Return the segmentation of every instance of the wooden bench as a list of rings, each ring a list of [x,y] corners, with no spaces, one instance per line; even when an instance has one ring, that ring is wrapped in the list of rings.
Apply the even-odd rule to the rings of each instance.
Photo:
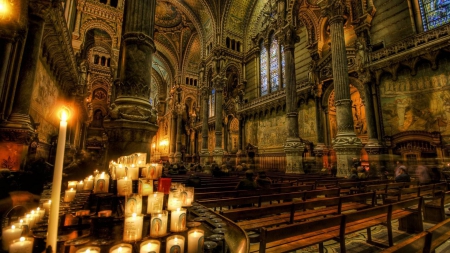
[[[320,198],[339,197],[340,195],[340,189],[338,188],[332,188],[328,189],[324,189],[318,190],[306,191],[304,194],[303,200],[314,199]]]
[[[429,234],[428,232],[424,231],[406,240],[405,240],[398,244],[382,251],[382,252],[387,253],[425,253],[424,249],[426,244],[427,237]]]
[[[426,246],[423,252],[434,252],[436,248],[443,244],[445,242],[449,239],[450,239],[450,219],[448,219],[444,221],[437,224],[431,228],[427,230],[429,234]]]
[[[450,202],[450,191],[443,193],[436,197],[432,200],[424,203],[424,219],[426,222],[437,223],[441,222],[445,220],[445,205],[449,204]]]

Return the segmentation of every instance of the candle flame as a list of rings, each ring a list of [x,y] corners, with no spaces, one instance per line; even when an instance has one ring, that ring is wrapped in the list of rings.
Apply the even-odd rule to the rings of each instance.
[[[31,216],[28,214],[27,213],[26,218],[29,218]]]
[[[123,179],[127,180],[129,178],[126,177]]]
[[[11,228],[12,229],[14,230],[16,228],[15,225],[12,225]]]
[[[35,211],[33,209],[31,212],[31,215],[34,215],[35,213]]]
[[[49,200],[48,203],[51,204],[51,200]]]
[[[90,253],[90,249],[88,249],[87,248],[86,253]]]
[[[180,208],[177,208],[178,213],[180,210]]]
[[[20,237],[20,241],[23,242],[25,241],[25,237]]]
[[[122,252],[122,247],[119,247],[118,250],[118,252]]]
[[[179,242],[178,241],[178,238],[176,236],[174,239],[175,243]]]
[[[80,181],[79,184],[83,184],[83,181]]]
[[[71,188],[70,191],[73,191],[73,188]]]
[[[137,214],[135,213],[133,213],[132,216],[134,218],[136,218]]]
[[[23,223],[23,219],[20,219],[20,223],[22,224]]]
[[[39,208],[38,206],[37,211],[40,211],[40,207]]]
[[[147,250],[150,250],[151,244],[152,243],[148,243],[147,246]]]
[[[60,118],[62,122],[66,122],[67,120],[69,115],[68,108],[64,107],[63,109],[62,107],[60,114]]]

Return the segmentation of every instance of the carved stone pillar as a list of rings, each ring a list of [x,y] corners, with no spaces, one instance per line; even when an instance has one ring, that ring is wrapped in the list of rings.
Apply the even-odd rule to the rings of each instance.
[[[314,147],[314,152],[316,160],[316,167],[314,172],[317,173],[324,167],[324,157],[323,157],[327,152],[327,147],[325,143],[324,122],[321,107],[322,103],[321,102],[321,89],[316,91],[315,101],[316,123],[316,129],[318,140],[317,138],[317,143]]]
[[[216,98],[215,99],[216,103],[215,108],[215,147],[213,152],[213,156],[216,163],[221,164],[223,159],[224,151],[222,144],[222,140],[223,132],[222,122],[223,114],[222,116],[223,100],[223,88],[225,84],[226,78],[219,75],[216,76],[214,81]]]
[[[336,152],[337,160],[338,176],[346,176],[350,174],[350,170],[352,163],[352,158],[360,156],[360,152],[362,145],[361,140],[357,138],[354,131],[349,82],[347,57],[344,34],[344,16],[346,9],[345,1],[341,0],[323,0],[318,3],[321,6],[323,15],[329,18],[331,41],[332,63],[332,68],[335,93],[336,116],[338,132],[336,137],[333,141],[333,147]]]
[[[280,44],[284,45],[285,69],[286,100],[286,107],[287,131],[288,133],[284,148],[286,155],[286,173],[293,173],[304,174],[303,165],[303,154],[305,146],[299,136],[298,113],[298,109],[296,105],[296,95],[295,70],[294,45],[297,38],[294,27],[288,25],[279,32],[278,37]]]
[[[174,110],[171,115],[170,135],[169,154],[169,161],[170,163],[174,163],[175,161],[176,143],[176,139],[177,123],[177,118],[176,113]]]
[[[176,121],[176,145],[175,160],[174,158],[175,163],[177,163],[181,162],[182,158],[181,148],[182,144],[182,119],[183,112],[185,108],[185,107],[183,104],[179,103],[176,107],[177,120]]]
[[[364,86],[364,92],[365,96],[364,97],[365,109],[367,125],[368,138],[368,142],[364,147],[369,156],[369,162],[373,165],[375,162],[379,167],[381,158],[380,155],[382,147],[379,142],[377,127],[376,118],[372,93],[372,81],[370,73],[367,69],[363,72],[359,72],[359,78],[362,82]],[[375,172],[371,172],[371,174],[375,174]],[[370,166],[373,168],[375,166]]]
[[[238,137],[238,150],[236,154],[237,158],[237,164],[243,163],[242,158],[245,157],[245,153],[243,152],[244,148],[243,146],[244,140],[245,122],[244,116],[238,115],[239,124]]]
[[[80,34],[81,18],[81,14],[82,10],[81,8],[77,8],[76,18],[75,23],[74,30],[73,34],[79,38]]]
[[[208,117],[209,119],[208,110],[209,112],[208,103],[210,93],[210,89],[204,85],[202,88],[202,119],[202,130],[201,134],[202,138],[202,144],[200,154],[200,162],[201,164],[205,164],[208,160],[209,155],[208,146]]]
[[[155,18],[156,0],[129,0],[125,3],[123,32],[118,73],[118,80],[114,83],[115,87],[115,99],[112,104],[109,116],[104,122],[104,126],[108,136],[108,160],[114,160],[121,156],[137,152],[150,154],[151,150],[150,143],[158,128],[157,123],[157,112],[151,105],[149,101],[151,82],[152,56],[156,49],[153,39],[154,24]]]

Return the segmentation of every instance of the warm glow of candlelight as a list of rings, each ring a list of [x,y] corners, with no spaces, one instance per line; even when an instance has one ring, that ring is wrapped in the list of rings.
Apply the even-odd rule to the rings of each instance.
[[[23,242],[25,241],[25,237],[20,237],[20,241]]]
[[[0,0],[0,14],[6,14],[10,11],[9,10],[8,6],[5,0]]]
[[[60,112],[60,119],[62,122],[66,122],[68,120],[69,114],[69,109],[67,107],[63,107]]]

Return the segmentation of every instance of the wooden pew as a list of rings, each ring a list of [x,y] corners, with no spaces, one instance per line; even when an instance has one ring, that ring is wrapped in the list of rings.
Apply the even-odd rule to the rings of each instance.
[[[333,197],[339,197],[340,195],[340,189],[338,188],[329,188],[331,189],[326,189],[309,191],[305,192],[303,199],[303,200],[314,199],[324,197],[328,197],[326,198]]]
[[[261,231],[260,240],[260,244],[254,244],[250,246],[250,252],[268,253],[271,252],[288,252],[317,244],[319,244],[319,252],[324,252],[323,242],[334,239],[336,237],[340,237],[340,233],[339,228],[343,222],[343,216],[338,216],[300,223],[274,228],[263,228]],[[324,233],[324,230],[332,230],[332,232]],[[288,239],[285,235],[289,235]]]
[[[384,253],[425,253],[424,249],[426,244],[427,237],[430,236],[428,232],[424,231],[406,240],[405,240],[398,244],[382,251]]]
[[[249,196],[251,197],[231,198],[227,199],[209,200],[199,201],[198,203],[208,208],[214,208],[214,212],[218,207],[221,211],[223,207],[228,207],[226,208],[231,209],[234,207],[238,208],[237,207],[245,205],[258,206],[260,205],[260,197],[258,196]]]
[[[427,230],[429,234],[426,245],[423,252],[425,253],[434,252],[436,248],[443,244],[444,243],[449,239],[450,239],[450,219],[448,219],[444,221],[437,224],[431,228]]]
[[[445,205],[449,204],[450,202],[450,191],[446,191],[448,192],[442,193],[436,197],[432,200],[424,203],[424,219],[426,222],[437,223],[441,222],[445,220]]]

